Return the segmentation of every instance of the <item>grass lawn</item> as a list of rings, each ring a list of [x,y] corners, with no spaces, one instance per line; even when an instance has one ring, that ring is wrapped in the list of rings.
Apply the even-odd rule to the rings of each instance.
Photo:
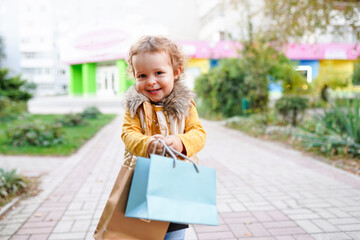
[[[64,142],[59,145],[47,147],[27,146],[12,146],[9,142],[6,137],[5,130],[11,125],[27,123],[36,121],[51,122],[63,115],[35,115],[29,115],[20,119],[10,122],[0,123],[0,154],[15,155],[69,155],[76,151],[80,147],[88,140],[95,135],[98,130],[115,118],[116,114],[104,114],[100,115],[97,119],[88,119],[89,124],[84,126],[68,127],[62,127],[65,133]]]

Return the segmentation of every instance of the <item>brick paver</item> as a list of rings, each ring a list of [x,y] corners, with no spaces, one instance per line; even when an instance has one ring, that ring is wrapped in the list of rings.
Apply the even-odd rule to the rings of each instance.
[[[241,133],[221,126],[218,122],[203,121],[208,137],[205,149],[199,153],[200,163],[217,169],[217,198],[220,226],[192,226],[187,232],[187,240],[225,239],[273,240],[323,240],[360,239],[360,178],[325,164],[281,145],[252,138]],[[66,161],[61,166],[42,178],[42,191],[38,196],[21,201],[16,207],[3,216],[0,222],[0,240],[10,239],[39,240],[92,239],[92,235],[101,214],[118,171],[122,163],[123,145],[120,136],[121,117],[118,117],[110,124],[104,128],[80,150]]]

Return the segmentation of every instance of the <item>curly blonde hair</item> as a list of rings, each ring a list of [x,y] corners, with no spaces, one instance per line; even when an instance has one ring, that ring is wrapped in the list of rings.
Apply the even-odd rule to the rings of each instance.
[[[129,54],[127,59],[128,67],[129,71],[134,75],[133,57],[138,54],[147,52],[154,53],[164,52],[168,54],[170,58],[172,67],[174,72],[180,67],[182,72],[184,68],[185,62],[185,57],[182,51],[178,45],[174,42],[166,37],[158,36],[143,36],[134,44],[130,47]]]

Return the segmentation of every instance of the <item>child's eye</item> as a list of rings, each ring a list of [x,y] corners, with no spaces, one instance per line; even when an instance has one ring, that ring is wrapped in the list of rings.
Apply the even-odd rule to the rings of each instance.
[[[157,74],[155,75],[160,75],[164,73],[160,71],[159,71],[155,73]]]
[[[147,76],[145,74],[141,74],[137,77],[140,78],[145,78]]]

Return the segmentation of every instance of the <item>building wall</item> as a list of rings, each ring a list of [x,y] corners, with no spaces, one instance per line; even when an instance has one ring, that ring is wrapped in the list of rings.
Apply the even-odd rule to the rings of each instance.
[[[312,71],[312,79],[314,79],[318,76],[319,72],[319,61],[317,60],[300,60],[298,64],[299,65],[307,66],[311,67]]]
[[[264,28],[269,21],[264,15],[265,0],[240,0],[235,1],[231,0],[213,0],[209,1],[205,0],[197,0],[199,11],[200,24],[199,35],[200,40],[214,41],[225,40],[243,40],[248,38],[248,19],[251,19],[253,31],[255,33]],[[336,25],[336,28],[341,29],[344,34],[340,35],[336,35],[319,31],[311,35],[307,35],[303,37],[303,41],[314,43],[357,43],[358,39],[356,35],[358,32],[352,30],[349,26],[342,26],[346,20],[339,18],[331,19],[327,30],[331,31]],[[358,23],[358,29],[360,26]]]
[[[58,1],[36,0],[0,0],[0,33],[4,38],[7,58],[3,65],[9,68],[16,74],[22,74],[23,78],[38,85],[37,95],[45,95],[64,94],[72,90],[68,89],[71,76],[69,65],[60,60],[60,46],[63,40],[81,31],[86,32],[101,28],[116,28],[135,32],[139,36],[145,34],[165,35],[177,40],[196,40],[199,27],[197,13],[197,7],[194,1],[190,0],[176,1],[156,0],[152,1],[140,0],[125,1],[109,0],[98,1],[94,0],[66,0]]]
[[[52,5],[53,1],[29,0],[2,0],[0,7],[0,31],[5,43],[5,52],[7,56],[4,65],[11,70],[13,74],[21,74],[22,78],[37,85],[36,95],[52,95],[58,93],[67,93],[68,80],[67,76],[68,68],[65,64],[60,62],[55,39],[57,35],[53,32],[54,26],[54,17]]]
[[[250,14],[254,32],[261,28],[267,21],[263,21],[264,16],[263,15],[264,1],[262,0],[253,1],[247,0],[242,1],[220,0],[214,0],[210,1],[202,0],[197,0],[199,8],[200,27],[199,34],[199,40],[215,41],[214,42],[222,40],[237,40],[246,39],[248,36],[248,17]]]
[[[128,74],[126,63],[124,59],[120,59],[113,62],[97,63],[87,63],[71,65],[70,68],[70,83],[69,94],[77,96],[94,95],[103,96],[122,95],[134,82],[133,77]],[[193,89],[196,77],[203,73],[207,73],[210,69],[210,59],[190,59],[186,65],[184,73],[184,80],[190,89]],[[113,86],[109,86],[113,83],[104,78],[110,78],[113,73],[116,77],[116,81],[119,81]],[[99,74],[101,71],[101,77]]]
[[[334,81],[337,80],[343,82],[348,82],[351,86],[351,76],[353,72],[354,68],[354,62],[356,61],[350,60],[321,60],[319,61],[320,65],[320,68],[319,73],[327,79]]]
[[[331,68],[332,68],[337,71],[344,73],[345,75],[344,77],[351,75],[354,69],[354,62],[356,61],[350,60],[320,60],[320,69]]]
[[[87,63],[75,65],[71,65],[70,84],[70,89],[69,93],[72,95],[99,95],[103,96],[122,95],[134,82],[133,77],[128,74],[126,63],[124,59],[120,59],[113,62],[105,63],[91,64]],[[297,65],[311,67],[312,71],[311,79],[309,82],[315,79],[319,76],[326,79],[332,79],[332,75],[345,82],[349,81],[351,75],[353,71],[355,60],[300,60]],[[190,89],[194,88],[195,79],[201,74],[209,72],[210,69],[218,65],[218,59],[189,59],[189,60],[184,69],[184,80],[186,84]],[[98,83],[100,81],[104,82],[104,79],[97,73],[101,71],[107,73],[115,73],[116,81],[118,81],[112,88],[108,86],[107,91],[104,91],[104,86],[100,87]],[[269,86],[271,91],[275,93],[279,93],[279,86],[275,84]],[[105,68],[109,68],[106,72]],[[110,82],[106,83],[110,86]]]
[[[190,59],[186,66],[186,68],[195,68],[193,67],[199,68],[201,73],[207,73],[209,71],[210,67],[210,63],[209,59]]]
[[[18,5],[16,0],[10,1],[0,0],[0,36],[3,40],[3,44],[5,57],[1,62],[2,66],[8,68],[12,70],[12,74],[20,74],[20,52],[18,48],[20,39],[19,41],[18,22],[18,18],[16,17],[18,14]]]

